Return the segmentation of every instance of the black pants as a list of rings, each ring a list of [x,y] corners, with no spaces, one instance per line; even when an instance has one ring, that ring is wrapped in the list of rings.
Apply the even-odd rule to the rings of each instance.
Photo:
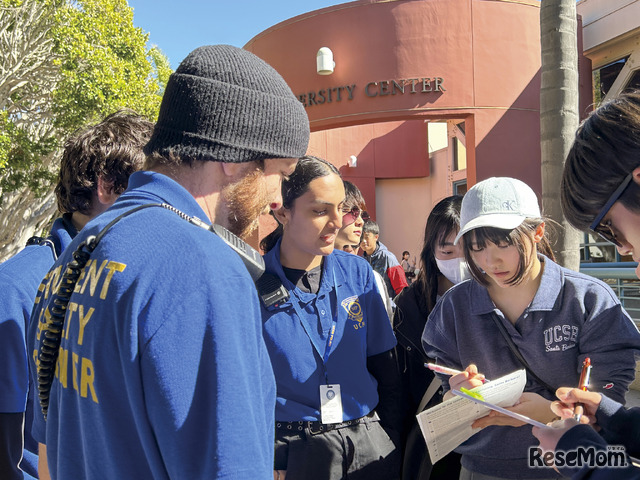
[[[276,429],[275,455],[275,470],[286,470],[286,480],[393,480],[399,478],[400,464],[400,453],[389,436],[376,419],[363,423],[321,433],[312,433],[306,428],[301,432],[293,432]]]

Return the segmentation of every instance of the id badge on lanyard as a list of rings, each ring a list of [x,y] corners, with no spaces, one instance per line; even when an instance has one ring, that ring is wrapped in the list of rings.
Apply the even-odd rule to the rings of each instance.
[[[320,410],[322,423],[326,424],[339,423],[343,422],[343,411],[342,406],[340,384],[329,385],[326,368],[326,364],[333,342],[337,321],[337,307],[336,310],[331,330],[328,338],[327,345],[323,359],[325,378],[327,385],[320,385],[319,389],[321,409]],[[337,287],[336,290],[336,306],[338,301],[337,298]]]
[[[339,423],[343,422],[343,414],[340,387],[339,383],[332,385],[320,385],[319,389],[320,393],[321,407],[321,423],[326,424]]]
[[[332,326],[327,339],[327,342],[323,357],[323,367],[326,384],[319,387],[321,422],[325,424],[339,423],[343,422],[343,414],[340,384],[329,384],[328,375],[326,368],[326,363],[331,352],[332,348],[337,324],[338,309],[337,283],[334,272],[334,288],[336,299],[336,304],[332,321]],[[297,314],[302,321],[302,313],[298,304],[298,299],[296,298],[291,302]]]

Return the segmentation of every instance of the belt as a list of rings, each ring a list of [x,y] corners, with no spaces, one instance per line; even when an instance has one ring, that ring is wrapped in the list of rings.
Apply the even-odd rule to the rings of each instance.
[[[319,421],[302,421],[286,422],[276,421],[276,429],[293,432],[299,432],[306,431],[313,435],[333,430],[335,430],[364,423],[376,422],[380,419],[374,409],[368,414],[359,418],[339,423],[325,424]]]

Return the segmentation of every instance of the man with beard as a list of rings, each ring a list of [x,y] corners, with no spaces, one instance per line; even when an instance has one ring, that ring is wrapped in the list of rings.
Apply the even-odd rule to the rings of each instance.
[[[34,311],[33,347],[39,350],[39,386],[43,415],[33,423],[40,442],[46,441],[51,478],[189,478],[262,479],[273,478],[275,382],[263,339],[258,300],[254,284],[241,256],[213,231],[225,227],[239,235],[248,235],[262,210],[281,207],[280,181],[294,170],[298,157],[306,152],[310,127],[303,107],[275,69],[247,51],[228,46],[209,46],[196,49],[183,61],[168,82],[153,135],[145,150],[148,156],[144,171],[133,175],[126,190],[113,207],[83,229],[42,282]]]

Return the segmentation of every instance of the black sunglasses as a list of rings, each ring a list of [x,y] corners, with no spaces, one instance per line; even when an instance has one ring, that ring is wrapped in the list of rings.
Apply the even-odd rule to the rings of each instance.
[[[612,243],[618,247],[622,247],[621,243],[616,238],[616,236],[611,226],[610,220],[603,223],[601,223],[604,217],[609,211],[613,205],[622,195],[633,179],[633,174],[629,173],[615,191],[613,193],[595,218],[590,226],[590,230],[608,242]]]

